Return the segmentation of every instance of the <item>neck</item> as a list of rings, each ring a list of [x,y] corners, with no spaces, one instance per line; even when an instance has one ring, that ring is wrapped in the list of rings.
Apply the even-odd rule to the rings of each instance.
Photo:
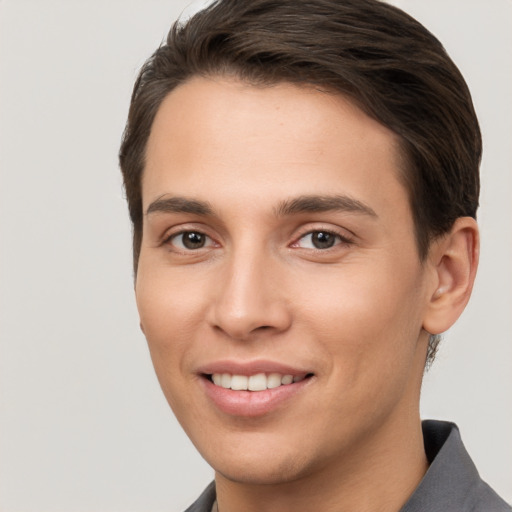
[[[395,512],[400,510],[422,479],[428,467],[418,411],[416,411],[406,420],[402,414],[397,421],[391,421],[376,434],[369,434],[362,442],[339,460],[320,469],[318,468],[292,481],[275,484],[256,485],[244,482],[236,482],[228,479],[217,473],[216,480],[218,508],[219,512],[296,512],[302,510],[321,510],[325,512]]]

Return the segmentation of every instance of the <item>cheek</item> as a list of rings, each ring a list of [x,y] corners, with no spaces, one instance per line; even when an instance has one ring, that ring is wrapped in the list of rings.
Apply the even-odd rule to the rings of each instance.
[[[163,374],[167,374],[166,379],[171,378],[171,368],[176,376],[178,367],[181,371],[186,361],[185,357],[190,347],[190,341],[200,325],[200,319],[204,317],[204,309],[202,301],[203,294],[186,279],[180,279],[180,275],[170,275],[163,272],[156,273],[146,272],[142,269],[138,274],[136,288],[136,299],[142,328],[146,337],[153,362],[158,377],[163,385]]]
[[[333,371],[346,375],[347,381],[356,382],[363,374],[367,379],[382,378],[383,372],[391,373],[400,370],[400,366],[406,368],[414,354],[418,337],[421,330],[421,278],[417,267],[409,266],[387,266],[379,265],[378,269],[366,264],[362,273],[355,268],[340,268],[337,274],[333,273],[323,278],[317,275],[314,281],[302,293],[307,299],[304,309],[309,319],[308,323],[313,326],[318,339],[322,341],[323,349],[333,361]]]
[[[139,269],[136,285],[136,299],[140,317],[147,333],[155,330],[155,334],[167,330],[169,334],[178,334],[189,323],[194,326],[195,316],[199,315],[203,306],[204,291],[200,285],[203,280],[194,278],[178,268],[174,269],[167,268],[160,262],[154,263],[142,260]],[[173,328],[179,324],[180,330]]]
[[[155,372],[163,392],[171,408],[179,419],[190,409],[190,404],[184,403],[183,398],[188,396],[187,389],[190,384],[191,373],[186,371],[190,366],[187,362],[191,356],[191,340],[197,330],[199,310],[198,299],[200,293],[185,293],[191,291],[190,287],[186,287],[176,276],[172,277],[167,275],[163,272],[153,273],[142,270],[138,274],[136,288],[136,299],[141,323],[147,342]]]

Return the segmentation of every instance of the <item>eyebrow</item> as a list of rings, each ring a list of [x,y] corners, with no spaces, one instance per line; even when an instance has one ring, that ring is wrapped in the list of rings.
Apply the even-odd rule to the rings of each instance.
[[[364,203],[348,196],[340,195],[305,195],[286,200],[279,203],[275,210],[276,217],[282,217],[300,213],[304,213],[336,211],[362,214],[377,218],[378,216],[372,208]],[[186,213],[204,216],[214,215],[214,209],[208,202],[195,199],[177,196],[173,196],[167,197],[163,196],[153,201],[147,208],[146,215],[154,213]]]
[[[378,216],[374,210],[366,204],[356,199],[343,195],[305,195],[280,202],[276,210],[276,216],[286,216],[299,213],[336,211],[362,214],[377,218]]]
[[[209,215],[213,215],[213,209],[208,202],[182,197],[173,196],[171,197],[162,197],[158,198],[149,205],[145,214],[148,215],[154,213],[187,213],[205,216]]]

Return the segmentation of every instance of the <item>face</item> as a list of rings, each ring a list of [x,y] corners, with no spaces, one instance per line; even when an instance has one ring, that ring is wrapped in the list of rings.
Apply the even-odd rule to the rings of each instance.
[[[401,442],[404,430],[417,412],[427,336],[422,327],[429,286],[429,268],[419,262],[407,193],[399,179],[399,159],[395,136],[342,97],[288,84],[259,88],[230,79],[195,78],[171,92],[158,111],[148,143],[147,161],[142,183],[144,215],[143,236],[136,285],[136,296],[141,322],[162,389],[177,418],[202,455],[221,474],[232,480],[267,484],[293,480],[350,461],[361,460],[362,455],[389,440],[390,431]]]

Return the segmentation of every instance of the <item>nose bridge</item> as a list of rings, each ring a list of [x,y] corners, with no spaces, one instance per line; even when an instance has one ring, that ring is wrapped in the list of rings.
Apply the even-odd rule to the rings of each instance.
[[[223,273],[213,309],[214,324],[232,338],[245,339],[257,331],[267,330],[280,331],[286,329],[289,324],[290,317],[277,276],[279,272],[277,260],[268,249],[257,244],[252,240],[247,240],[231,251],[224,264]]]

